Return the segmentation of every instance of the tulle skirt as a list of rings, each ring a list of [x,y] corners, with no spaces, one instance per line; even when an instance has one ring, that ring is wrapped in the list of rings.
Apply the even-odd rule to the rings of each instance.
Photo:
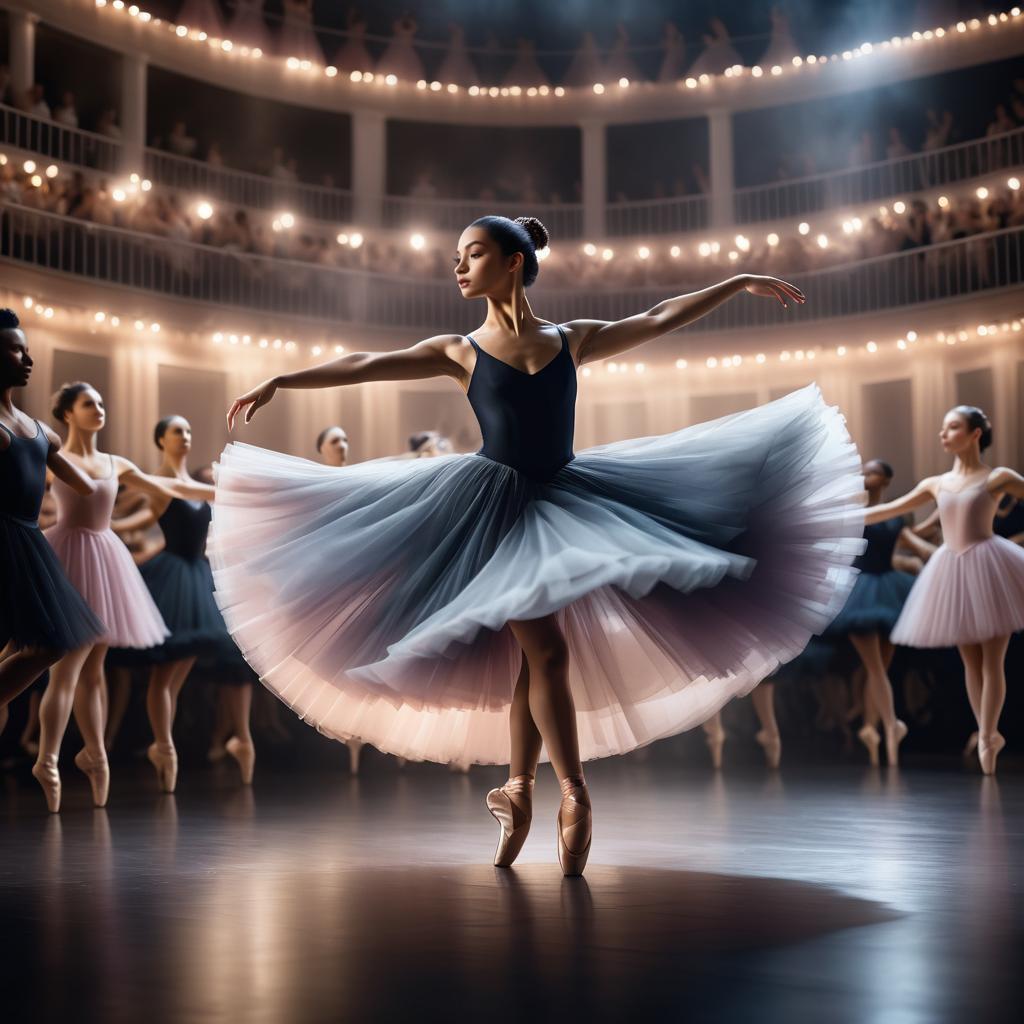
[[[824,633],[825,637],[836,638],[852,633],[880,632],[888,635],[897,621],[915,581],[911,574],[895,570],[880,573],[862,573],[858,576],[846,604]]]
[[[104,626],[69,580],[55,552],[38,527],[0,514],[0,651],[10,642],[17,648],[40,647],[56,651],[69,651],[97,640],[104,632]]]
[[[136,665],[169,662],[195,657],[217,662],[240,657],[214,598],[212,573],[206,557],[190,559],[168,551],[161,551],[140,567],[141,576],[158,611],[171,634],[163,643],[141,649],[120,649],[111,651],[112,660],[121,664]]]
[[[918,577],[891,635],[893,643],[926,648],[979,642],[996,637],[1009,635],[1024,628],[1024,549],[1004,538],[993,535],[958,553],[943,544],[931,557]]]
[[[45,531],[45,535],[63,565],[68,577],[93,611],[106,626],[101,641],[113,647],[145,648],[161,643],[169,633],[126,547],[111,530],[97,531],[75,527],[63,527],[59,523]]]
[[[544,484],[531,481],[508,466],[473,453],[418,460],[377,460],[338,469],[244,444],[229,444],[219,462],[210,546],[218,602],[233,637],[266,686],[323,733],[343,740],[355,737],[409,759],[503,763],[509,758],[508,711],[522,655],[506,622],[556,614],[569,648],[569,676],[584,759],[617,754],[697,725],[797,654],[842,608],[857,573],[850,565],[864,547],[861,463],[840,415],[812,385],[766,406],[662,436],[629,440],[588,449]]]

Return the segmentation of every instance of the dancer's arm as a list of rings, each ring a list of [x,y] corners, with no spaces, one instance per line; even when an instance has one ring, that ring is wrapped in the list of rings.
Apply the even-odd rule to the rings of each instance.
[[[115,470],[121,482],[126,486],[155,497],[176,498],[211,501],[215,500],[215,487],[194,481],[186,481],[168,477],[159,477],[144,473],[128,460],[119,456],[115,456]]]
[[[904,496],[891,501],[866,508],[864,522],[868,525],[903,515],[922,505],[935,500],[935,492],[940,481],[940,477],[931,477],[923,480]]]
[[[645,312],[618,321],[574,320],[564,325],[573,333],[576,365],[614,356],[692,323],[713,310],[740,292],[746,291],[759,296],[775,298],[786,308],[790,302],[803,304],[807,300],[801,290],[793,285],[772,277],[749,274],[741,274],[702,290],[666,299]]]
[[[938,548],[921,537],[911,528],[905,526],[900,533],[898,541],[899,545],[912,551],[923,561],[927,561],[930,556]],[[894,559],[897,553],[894,551]]]
[[[59,436],[47,426],[41,425],[50,445],[46,460],[48,468],[53,475],[72,488],[79,494],[86,497],[92,495],[96,489],[96,485],[93,480],[60,452],[62,442]]]
[[[232,430],[237,415],[244,410],[244,422],[248,423],[257,409],[267,404],[279,388],[311,389],[389,380],[409,380],[443,376],[457,377],[464,373],[463,367],[447,351],[464,345],[461,336],[448,334],[427,339],[405,349],[376,353],[351,353],[320,365],[270,378],[234,400],[227,414],[228,429]]]
[[[158,518],[152,508],[147,505],[137,511],[111,521],[111,529],[119,535],[131,533],[148,528],[157,523]]]
[[[987,483],[988,490],[992,493],[999,493],[1008,494],[1019,499],[1024,498],[1024,476],[1007,467],[1000,467],[992,471]]]

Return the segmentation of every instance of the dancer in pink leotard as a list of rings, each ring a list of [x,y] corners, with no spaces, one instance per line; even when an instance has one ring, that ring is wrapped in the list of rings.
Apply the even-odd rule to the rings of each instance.
[[[958,646],[963,661],[968,698],[979,729],[978,756],[984,774],[994,774],[998,754],[1006,742],[997,729],[1006,691],[1004,660],[1011,633],[1024,628],[1024,549],[993,533],[993,515],[1004,493],[1024,498],[1024,477],[1007,467],[993,468],[982,462],[981,454],[992,442],[992,428],[987,416],[977,407],[958,406],[946,414],[939,436],[944,450],[955,457],[952,471],[924,479],[904,497],[868,508],[866,523],[881,522],[932,501],[938,505],[944,541],[918,577],[891,634],[892,643],[918,647]]]

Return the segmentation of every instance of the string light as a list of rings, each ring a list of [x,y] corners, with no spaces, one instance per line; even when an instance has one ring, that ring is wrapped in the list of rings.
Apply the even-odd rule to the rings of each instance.
[[[821,348],[784,350],[773,355],[761,351],[748,358],[739,353],[701,356],[698,361],[702,369],[709,371],[766,368],[779,364],[816,362],[820,357],[831,355],[840,360],[849,359],[852,353],[873,360],[889,351],[904,353],[931,345],[954,346],[959,343],[991,344],[995,341],[1010,339],[1024,331],[1024,313],[1008,320],[940,330],[927,337],[912,329],[888,343],[872,339],[852,348],[844,343],[827,352]],[[108,311],[49,305],[28,295],[19,296],[8,293],[2,304],[16,305],[19,301],[24,308],[47,320],[59,319],[71,327],[80,326],[92,332],[117,330],[121,323],[121,317]],[[339,342],[322,341],[303,343],[290,339],[260,337],[256,345],[251,335],[231,331],[219,330],[205,336],[216,347],[226,342],[232,346],[279,350],[293,356],[303,351],[315,357],[331,349],[335,355],[342,355],[347,348]],[[605,373],[617,375],[644,375],[653,368],[645,362],[632,363],[607,361],[603,364]],[[133,319],[130,324],[138,334],[156,334],[165,332],[160,322]],[[180,338],[196,338],[192,329],[171,327],[170,331]],[[678,358],[673,361],[677,372],[691,369],[692,359]],[[583,376],[590,376],[589,367],[583,367]],[[658,369],[654,367],[651,376],[658,377]]]
[[[811,54],[794,56],[786,65],[771,65],[768,75],[760,64],[747,67],[737,64],[725,69],[721,76],[705,73],[676,80],[675,87],[693,90],[711,86],[716,79],[750,79],[758,82],[806,73],[806,69],[869,58],[873,54],[924,46],[949,36],[966,36],[985,29],[996,29],[1021,18],[1021,7],[1015,6],[1007,12],[990,13],[984,19],[974,18],[951,25],[917,30],[906,36],[895,36],[877,43],[866,41],[831,56]],[[113,17],[113,12],[147,25],[149,31],[167,32],[187,45],[205,43],[231,59],[262,59],[261,49],[235,45],[232,40],[211,38],[205,32],[186,25],[162,20],[134,3],[126,7],[124,0],[94,0],[96,8]],[[349,82],[356,86],[365,84],[395,86],[400,84],[423,91],[458,93],[462,87],[456,83],[443,83],[436,81],[401,82],[393,75],[354,70],[349,74]],[[531,86],[525,90],[519,85],[482,87],[473,85],[467,91],[473,97],[518,98],[524,92],[530,98],[553,96],[561,98],[566,95],[566,87]],[[319,65],[307,59],[290,56],[283,59],[287,70],[321,75],[328,80],[341,80],[336,67],[332,65]],[[594,82],[589,89],[595,95],[607,95],[606,83]],[[630,89],[636,84],[624,77],[616,80],[620,90]],[[658,83],[640,83],[648,89],[661,88]]]

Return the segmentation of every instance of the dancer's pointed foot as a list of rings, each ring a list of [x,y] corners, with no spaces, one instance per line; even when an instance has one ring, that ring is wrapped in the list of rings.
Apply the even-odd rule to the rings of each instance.
[[[977,750],[979,742],[979,734],[977,729],[970,734],[962,752],[962,756],[967,757],[971,755]]]
[[[885,739],[887,762],[890,767],[898,766],[900,745],[908,733],[908,728],[903,721],[896,719],[892,727],[885,727]]]
[[[881,741],[878,731],[873,725],[865,724],[861,728],[857,733],[858,737],[868,752],[870,765],[874,767],[878,767],[880,763],[879,754],[879,749]]]
[[[110,777],[109,764],[105,753],[93,758],[86,749],[82,748],[75,756],[74,763],[88,778],[91,786],[94,807],[106,807],[109,791]]]
[[[363,747],[363,743],[355,739],[351,739],[345,742],[348,749],[350,766],[350,773],[353,775],[359,775],[360,757],[361,751]]]
[[[717,729],[709,730],[705,730],[706,734],[705,738],[711,755],[712,764],[715,769],[721,769],[723,759],[722,754],[726,735],[724,729],[718,727]]]
[[[173,745],[154,743],[147,748],[147,758],[155,768],[160,788],[163,792],[170,793],[174,792],[176,785],[178,762],[176,750]]]
[[[564,876],[581,876],[586,865],[591,845],[592,831],[592,815],[589,795],[583,776],[571,776],[561,780],[562,798],[557,818],[558,859]]]
[[[43,791],[49,810],[54,813],[59,812],[61,803],[61,781],[59,773],[56,754],[41,755],[30,771],[39,783]]]
[[[248,785],[252,782],[254,773],[255,755],[254,745],[251,741],[244,741],[236,736],[232,736],[225,745],[226,753],[236,760],[241,772],[241,780],[243,784]]]
[[[1005,745],[1005,738],[997,732],[988,737],[979,737],[978,750],[979,762],[984,775],[994,775],[996,770],[996,761],[999,754]]]
[[[449,770],[454,773],[468,774],[469,770],[469,764],[470,763],[458,760],[449,761]]]
[[[532,820],[532,803],[534,776],[530,774],[520,774],[509,779],[502,787],[489,791],[486,800],[487,809],[498,822],[500,827],[499,837],[493,864],[498,867],[510,867],[520,852],[528,834]]]
[[[755,736],[755,741],[763,747],[767,765],[774,769],[779,767],[782,747],[780,733],[776,732],[769,732],[764,729],[760,729]]]

